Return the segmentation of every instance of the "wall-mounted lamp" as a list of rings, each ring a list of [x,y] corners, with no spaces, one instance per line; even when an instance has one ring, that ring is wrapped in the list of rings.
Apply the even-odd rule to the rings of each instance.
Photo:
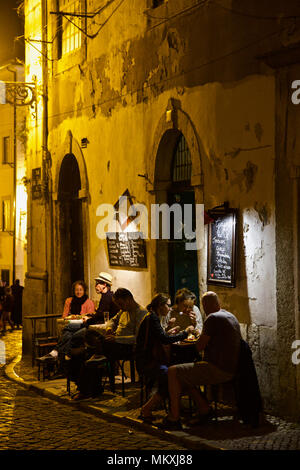
[[[28,186],[31,182],[32,181],[24,176],[21,180],[21,182],[24,186]]]

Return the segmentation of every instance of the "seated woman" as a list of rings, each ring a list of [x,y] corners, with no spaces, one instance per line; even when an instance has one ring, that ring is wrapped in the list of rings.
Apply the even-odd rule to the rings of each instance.
[[[160,322],[160,317],[165,317],[169,312],[171,304],[169,296],[160,292],[155,296],[147,307],[148,313],[144,318],[139,328],[136,343],[136,364],[137,370],[140,376],[142,375],[153,384],[158,381],[158,389],[141,409],[141,417],[144,421],[149,422],[153,421],[152,409],[165,398],[168,396],[167,375],[169,360],[168,354],[163,345],[168,345],[187,338],[189,333],[193,331],[194,327],[190,326],[178,334],[170,336],[162,328]]]
[[[39,358],[40,361],[49,360],[57,360],[59,353],[64,355],[69,354],[71,345],[71,340],[74,334],[76,334],[84,325],[84,321],[92,316],[95,312],[95,306],[93,301],[89,299],[86,293],[87,291],[87,286],[83,281],[79,280],[74,282],[72,286],[73,296],[66,299],[62,316],[63,319],[73,315],[81,315],[83,320],[83,324],[67,324],[63,329],[57,344],[51,352]]]
[[[194,326],[196,335],[198,335],[202,332],[203,323],[202,316],[199,309],[195,304],[196,299],[196,295],[187,288],[182,288],[176,292],[175,299],[175,303],[166,317],[162,321],[162,325],[167,333],[171,328],[171,332],[177,332],[182,331],[190,325]]]
[[[79,280],[74,282],[72,286],[73,296],[66,299],[62,316],[63,319],[70,315],[82,315],[82,316],[94,314],[95,312],[95,306],[93,300],[89,299],[86,293],[87,289],[86,285],[83,281]]]

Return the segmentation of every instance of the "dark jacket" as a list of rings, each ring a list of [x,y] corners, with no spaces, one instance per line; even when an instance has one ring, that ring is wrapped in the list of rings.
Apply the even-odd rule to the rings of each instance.
[[[241,419],[243,420],[244,424],[250,424],[254,427],[258,426],[259,422],[259,415],[262,410],[262,402],[255,366],[252,357],[252,353],[248,343],[241,339],[241,344],[236,380],[236,395],[238,412]]]
[[[166,364],[167,360],[164,353],[163,345],[168,345],[183,340],[189,335],[184,331],[172,336],[168,335],[163,329],[160,323],[159,317],[155,313],[151,312],[145,316],[145,317],[140,325],[136,342],[136,363],[138,374],[144,374],[147,370],[163,364]]]
[[[86,321],[84,326],[87,327],[90,325],[97,324],[103,324],[104,322],[104,315],[103,313],[108,311],[109,313],[109,318],[113,317],[117,314],[120,309],[114,302],[112,296],[113,298],[113,293],[110,289],[107,293],[102,294],[100,302],[95,314],[91,318]]]

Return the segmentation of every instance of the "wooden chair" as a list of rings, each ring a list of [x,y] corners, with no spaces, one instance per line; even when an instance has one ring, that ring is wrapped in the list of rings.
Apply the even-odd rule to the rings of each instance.
[[[224,391],[227,387],[227,390],[231,390],[231,399],[232,397],[234,402],[233,405],[235,406],[237,401],[236,390],[236,377],[231,380],[223,383],[209,385],[204,387],[204,392],[208,401],[213,404],[213,413],[216,424],[218,421],[218,411],[220,403],[225,403],[228,401],[224,399]],[[210,397],[208,391],[208,387],[210,387]],[[233,416],[236,417],[236,413],[234,413]]]
[[[121,367],[122,381],[122,395],[124,398],[125,394],[125,380],[127,377],[125,373],[125,363],[129,361],[130,363],[130,369],[131,383],[135,383],[135,359],[133,354],[132,356],[119,361],[120,369]]]
[[[111,365],[109,361],[107,359],[105,362],[101,362],[99,365],[96,364],[92,366],[101,369],[103,369],[104,373],[102,377],[103,383],[103,388],[105,387],[107,380],[111,375]],[[66,375],[66,384],[67,392],[70,397],[71,394],[71,382],[70,377],[67,373]],[[114,394],[114,388],[113,390],[111,386],[111,390]]]
[[[44,332],[42,333],[36,333],[35,337],[34,348],[34,361],[38,366],[38,380],[40,380],[40,374],[42,369],[43,380],[52,373],[52,369],[55,373],[56,369],[56,363],[51,361],[39,361],[39,357],[44,355],[50,352],[57,344],[57,337],[49,336],[49,332]]]

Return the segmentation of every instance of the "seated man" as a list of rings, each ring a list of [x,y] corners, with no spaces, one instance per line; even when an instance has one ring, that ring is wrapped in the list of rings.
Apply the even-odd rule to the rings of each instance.
[[[196,387],[200,385],[224,383],[231,380],[236,373],[239,357],[241,338],[240,326],[238,321],[234,315],[220,308],[218,297],[214,292],[208,292],[202,296],[202,303],[206,318],[204,324],[202,333],[196,344],[198,352],[204,350],[204,360],[199,362],[182,364],[171,366],[168,371],[168,384],[170,399],[170,412],[168,416],[164,421],[162,427],[166,429],[181,429],[180,416],[180,398],[183,390],[187,390],[197,404],[199,414],[198,423],[205,422],[210,414],[209,404]]]
[[[89,319],[85,322],[85,327],[88,329],[89,325],[98,324],[104,324],[104,312],[109,312],[109,319],[115,316],[119,310],[119,308],[113,300],[114,293],[111,289],[112,283],[112,276],[105,272],[101,272],[95,279],[95,289],[97,294],[101,294],[101,299],[98,307],[94,316]]]
[[[92,367],[103,361],[104,356],[110,361],[111,369],[110,383],[112,388],[114,387],[114,362],[120,359],[124,359],[131,356],[133,351],[139,326],[144,317],[147,313],[147,310],[140,306],[135,300],[131,292],[124,288],[119,288],[113,296],[113,300],[119,306],[120,311],[108,322],[104,336],[96,330],[88,329],[86,331],[85,339],[86,343],[89,348],[94,348],[95,354],[89,359],[85,363],[83,367],[81,362],[80,376],[76,382],[79,392],[73,399],[80,400],[86,398],[86,370],[90,370],[90,378],[92,373]],[[68,362],[73,362],[70,366],[74,370],[74,361],[78,362],[79,358],[77,357]]]
[[[103,354],[111,359],[121,359],[131,354],[133,345],[135,344],[138,328],[145,315],[147,314],[147,310],[142,307],[135,301],[131,292],[124,288],[118,288],[113,297],[114,302],[119,306],[120,310],[107,324],[104,338],[101,334],[94,330],[89,329],[86,334],[86,341],[89,346],[95,347],[96,356]],[[89,362],[94,360],[97,357],[92,357]]]

